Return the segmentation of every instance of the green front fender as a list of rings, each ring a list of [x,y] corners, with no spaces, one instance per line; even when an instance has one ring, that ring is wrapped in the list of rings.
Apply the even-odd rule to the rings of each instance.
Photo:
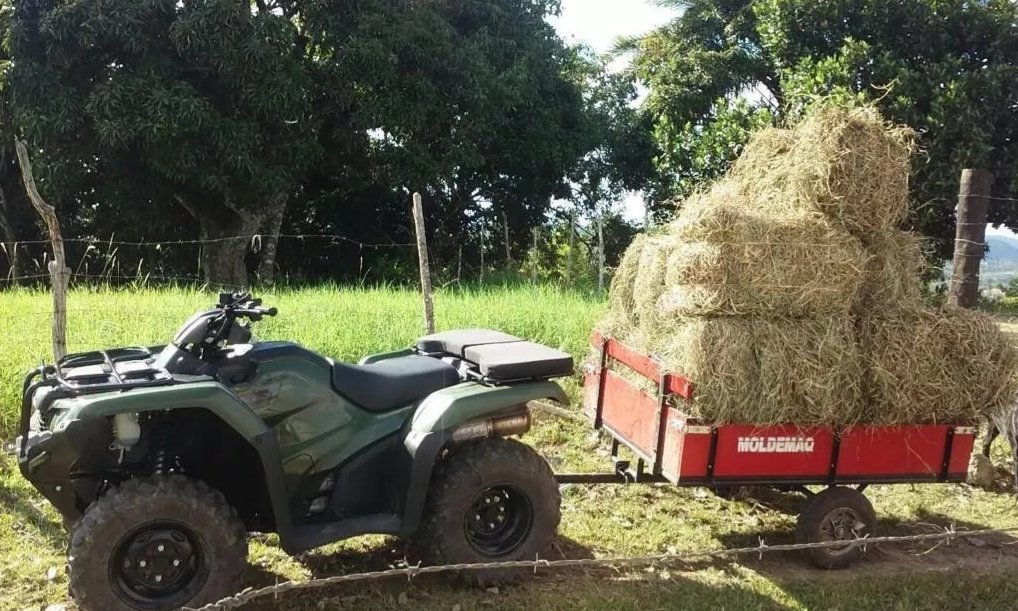
[[[250,407],[232,392],[218,383],[209,381],[134,389],[129,392],[108,393],[56,400],[53,405],[62,411],[51,424],[56,433],[77,422],[111,417],[119,413],[141,413],[179,409],[205,409],[215,415],[250,443],[260,458],[265,478],[266,489],[270,499],[277,531],[282,545],[287,549],[293,539],[294,528],[287,499],[282,468],[282,459],[275,434]]]
[[[418,408],[411,423],[411,431],[418,434],[448,430],[470,421],[501,412],[516,406],[525,406],[528,402],[538,399],[552,399],[562,404],[569,403],[566,394],[558,384],[550,381],[541,381],[505,386],[487,386],[474,382],[467,382],[434,393],[425,399]]]
[[[119,413],[135,413],[190,408],[201,408],[210,411],[247,440],[251,442],[269,430],[261,418],[246,404],[222,385],[212,381],[134,389],[129,392],[105,393],[58,400],[58,406],[62,411],[52,424],[57,432],[73,420],[109,417]]]

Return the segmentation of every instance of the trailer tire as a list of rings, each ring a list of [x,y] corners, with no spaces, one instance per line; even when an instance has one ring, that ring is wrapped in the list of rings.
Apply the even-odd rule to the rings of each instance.
[[[555,537],[560,520],[560,491],[553,472],[547,462],[532,448],[515,440],[491,439],[457,447],[438,465],[430,486],[423,519],[413,546],[427,565],[533,560],[547,548]],[[459,579],[473,585],[487,586],[514,581],[524,574],[522,569],[498,569],[481,571],[464,571],[457,575]]]
[[[69,590],[79,608],[86,611],[127,611],[137,609],[160,611],[190,606],[197,607],[214,602],[239,590],[246,567],[247,547],[246,531],[236,511],[221,493],[203,482],[178,475],[135,478],[115,488],[93,503],[74,527],[68,551]]]
[[[796,536],[798,543],[810,543],[843,540],[851,541],[871,535],[875,531],[876,521],[875,512],[870,502],[862,493],[848,487],[831,487],[813,496],[798,517]],[[849,543],[842,547],[826,547],[807,550],[810,557],[817,566],[829,570],[844,569],[860,559],[864,551],[861,545]]]

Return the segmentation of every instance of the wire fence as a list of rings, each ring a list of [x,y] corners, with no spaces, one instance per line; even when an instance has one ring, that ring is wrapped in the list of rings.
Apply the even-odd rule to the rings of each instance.
[[[276,235],[250,234],[197,239],[123,240],[95,236],[65,238],[65,244],[83,246],[70,279],[81,283],[102,284],[160,283],[165,284],[205,285],[210,283],[201,272],[200,247],[184,254],[172,247],[211,245],[228,242],[245,242],[252,252],[259,253],[268,239],[317,244],[317,248],[333,245],[346,245],[357,250],[342,255],[334,253],[326,258],[353,256],[348,265],[326,265],[329,271],[341,270],[344,277],[363,277],[375,261],[365,261],[366,251],[379,253],[404,251],[409,258],[417,245],[412,242],[368,242],[338,233],[280,233]],[[0,287],[44,281],[51,276],[46,272],[45,247],[50,243],[47,239],[0,242],[0,254],[4,252],[8,274],[0,278]],[[467,276],[483,277],[503,264],[514,263],[510,258],[502,262],[502,246],[489,236],[478,235],[470,239],[480,242],[471,246],[472,257],[480,256],[480,262],[474,261],[464,264],[461,244],[458,258],[444,263],[455,268],[456,279],[460,280],[466,267]],[[711,242],[711,246],[811,248],[845,248],[841,243],[802,241],[779,241],[760,239],[734,243]],[[154,249],[157,253],[150,256],[124,254],[121,248]],[[972,195],[997,202],[1018,203],[1018,198],[984,195]],[[216,282],[215,286],[231,289],[239,289],[249,286]],[[986,243],[957,239],[956,243],[985,247]],[[35,258],[20,256],[27,247],[34,247]],[[196,270],[198,274],[179,273],[185,269]],[[130,264],[131,271],[125,273],[123,264]],[[27,271],[30,267],[33,272],[16,274],[14,270]],[[93,265],[102,269],[96,274]],[[962,252],[960,256],[977,256]],[[592,262],[578,261],[581,266]]]
[[[859,545],[865,551],[872,545],[888,543],[915,543],[932,542],[949,545],[958,537],[979,537],[988,535],[1018,533],[1018,527],[1008,528],[959,531],[953,525],[938,532],[913,535],[877,537],[857,537],[852,544],[843,540],[796,544],[767,545],[761,537],[757,545],[738,548],[719,549],[707,551],[621,557],[549,560],[536,557],[532,560],[426,566],[419,565],[383,570],[325,577],[302,582],[289,581],[257,589],[251,588],[199,608],[184,608],[190,611],[211,611],[237,608],[258,599],[343,584],[377,581],[400,577],[410,581],[423,575],[500,570],[530,570],[535,574],[540,570],[562,570],[588,568],[609,568],[663,565],[677,565],[743,556],[756,556],[762,559],[764,554],[822,549],[843,548],[847,545]]]
[[[71,280],[96,284],[165,283],[213,286],[227,288],[244,288],[248,286],[207,280],[207,262],[203,260],[203,247],[228,242],[242,242],[248,254],[259,255],[269,239],[275,239],[279,246],[274,256],[276,273],[283,283],[337,280],[347,281],[372,279],[386,282],[411,280],[416,263],[417,244],[409,242],[367,242],[342,234],[316,233],[282,233],[277,235],[252,234],[201,239],[127,240],[92,236],[67,238],[62,241],[68,248],[68,264],[72,270]],[[443,244],[444,257],[433,257],[433,271],[442,271],[445,282],[484,278],[495,272],[512,271],[536,277],[532,270],[542,251],[537,240],[521,252],[519,244],[501,244],[487,236],[472,234],[459,244]],[[48,278],[48,240],[38,240],[0,241],[0,287],[40,283]],[[585,270],[593,261],[577,257],[575,267],[581,274],[596,275],[596,269]],[[551,279],[554,274],[546,273],[541,279]]]

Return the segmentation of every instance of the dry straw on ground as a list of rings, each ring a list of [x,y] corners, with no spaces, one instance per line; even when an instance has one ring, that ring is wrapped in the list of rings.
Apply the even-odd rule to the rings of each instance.
[[[662,358],[668,368],[693,380],[696,398],[688,408],[705,421],[814,424],[966,422],[1011,402],[1016,394],[1015,373],[1018,357],[990,319],[969,312],[924,310],[921,301],[922,252],[919,237],[896,229],[906,214],[911,131],[885,123],[873,108],[822,108],[791,129],[765,129],[754,136],[731,171],[715,185],[687,199],[674,222],[634,242],[613,279],[609,307],[600,330]]]

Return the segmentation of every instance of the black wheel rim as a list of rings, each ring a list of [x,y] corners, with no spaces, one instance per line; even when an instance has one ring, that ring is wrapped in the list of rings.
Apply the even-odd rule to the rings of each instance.
[[[174,609],[192,599],[204,586],[209,574],[207,546],[203,538],[184,524],[168,521],[162,521],[146,524],[133,530],[120,540],[110,560],[109,570],[111,583],[115,592],[125,603],[136,608],[150,610]]]
[[[532,531],[534,520],[533,506],[528,496],[515,486],[502,485],[487,488],[474,500],[465,519],[465,529],[468,542],[477,553],[488,558],[497,558],[506,556],[517,550],[527,539]]]
[[[820,523],[818,541],[850,541],[853,543],[824,549],[829,555],[838,555],[846,553],[856,548],[856,542],[864,533],[865,526],[860,517],[853,509],[845,507],[835,509],[828,513]]]

